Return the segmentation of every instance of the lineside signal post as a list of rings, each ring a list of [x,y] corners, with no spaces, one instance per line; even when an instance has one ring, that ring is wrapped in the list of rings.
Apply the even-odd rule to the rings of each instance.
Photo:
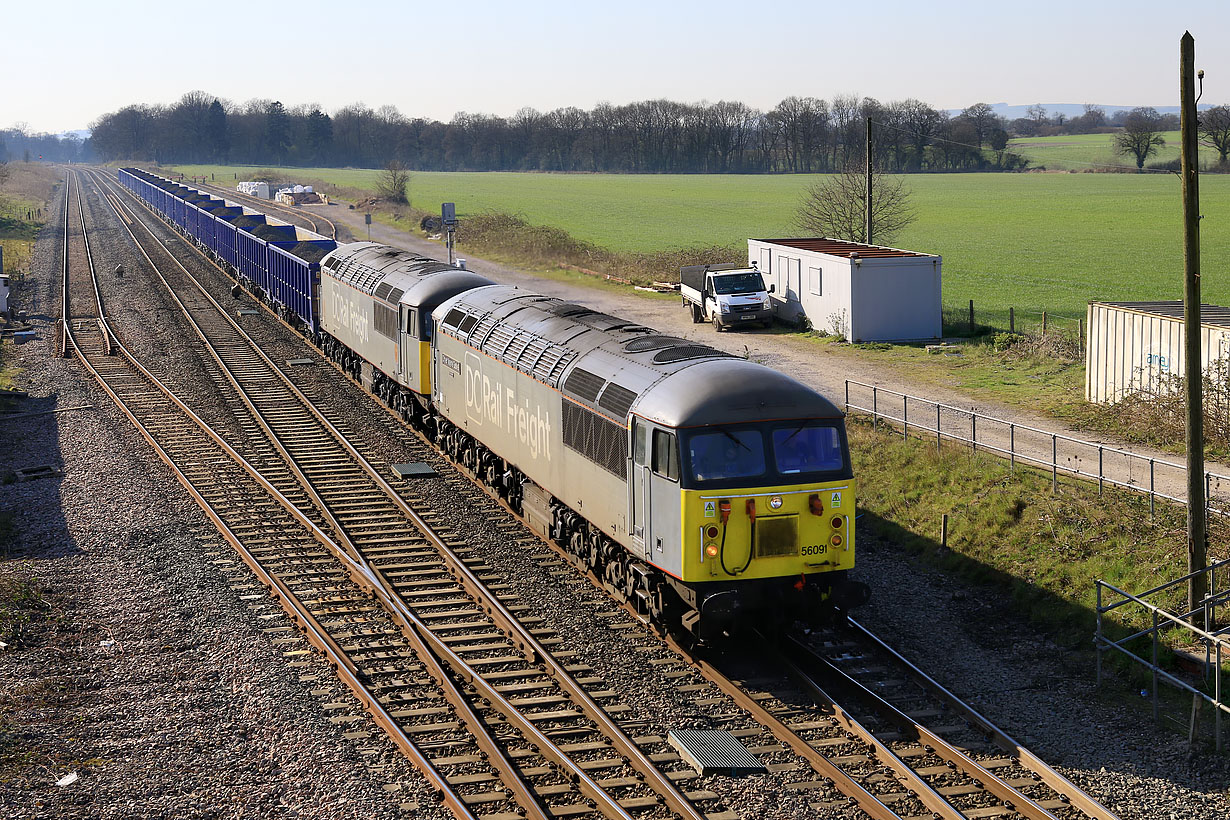
[[[442,223],[445,229],[446,241],[446,245],[448,253],[448,263],[450,266],[454,264],[454,245],[455,233],[457,222],[455,211],[455,203],[450,202],[442,203]]]

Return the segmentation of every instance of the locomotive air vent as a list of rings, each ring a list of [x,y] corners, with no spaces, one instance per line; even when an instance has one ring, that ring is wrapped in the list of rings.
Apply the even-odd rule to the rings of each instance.
[[[619,418],[626,418],[629,410],[637,395],[636,393],[621,386],[610,383],[603,392],[598,402],[599,406],[607,410]]]
[[[373,295],[378,299],[389,301],[388,300],[389,293],[392,289],[392,285],[386,282],[377,285]]]
[[[571,318],[587,314],[594,313],[592,309],[573,303],[562,302],[545,310],[547,312],[560,317]]]
[[[467,318],[466,314],[461,310],[454,308],[448,312],[442,321],[443,326],[457,327],[461,323],[464,318]]]
[[[629,353],[638,353],[656,350],[683,344],[687,344],[687,340],[677,337],[662,335],[653,335],[632,340],[625,345],[624,350]]]
[[[732,355],[704,345],[689,344],[672,347],[662,350],[653,357],[653,362],[657,364],[665,364],[699,358],[716,357],[733,357]]]
[[[602,377],[580,368],[576,368],[570,374],[565,382],[565,389],[571,393],[590,402],[594,402],[606,381]]]
[[[478,320],[476,316],[466,315],[460,322],[457,329],[462,333],[468,333],[474,326]]]
[[[404,293],[404,289],[392,288],[386,298],[391,304],[398,304]]]

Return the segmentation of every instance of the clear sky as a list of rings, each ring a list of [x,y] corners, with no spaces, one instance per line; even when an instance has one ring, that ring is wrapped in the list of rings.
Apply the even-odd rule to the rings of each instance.
[[[1033,0],[1024,3],[911,0],[728,2],[618,0],[600,3],[541,0],[437,0],[423,4],[382,0],[204,2],[200,0],[59,0],[13,0],[0,11],[0,128],[24,122],[33,130],[56,132],[87,127],[98,116],[131,103],[172,103],[186,91],[198,89],[228,100],[279,99],[288,106],[316,102],[329,112],[354,102],[396,106],[403,114],[448,120],[458,111],[507,115],[526,105],[540,110],[661,98],[684,102],[738,100],[767,111],[787,96],[855,94],[885,101],[915,97],[941,108],[961,108],[977,102],[1021,104],[1094,102],[1111,106],[1178,104],[1178,42],[1185,29],[1196,37],[1196,64],[1206,71],[1204,103],[1230,103],[1230,1],[1197,0],[1183,4]]]

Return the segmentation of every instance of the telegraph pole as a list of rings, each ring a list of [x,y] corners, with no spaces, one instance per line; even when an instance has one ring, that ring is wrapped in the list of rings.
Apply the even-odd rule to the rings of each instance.
[[[866,141],[865,152],[865,239],[866,244],[872,244],[872,120],[868,116],[865,122],[865,137]]]
[[[1197,572],[1206,568],[1207,519],[1204,477],[1202,391],[1201,322],[1198,170],[1197,163],[1197,127],[1194,58],[1194,38],[1186,31],[1180,41],[1181,141],[1181,170],[1184,231],[1184,313],[1186,409],[1188,572]],[[1191,578],[1188,587],[1188,611],[1198,610],[1207,592],[1207,577],[1203,574]],[[1196,623],[1198,615],[1192,614],[1192,622]]]

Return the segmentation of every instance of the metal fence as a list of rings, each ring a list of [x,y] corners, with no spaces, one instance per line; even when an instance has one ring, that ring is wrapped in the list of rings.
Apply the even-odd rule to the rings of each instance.
[[[937,448],[946,440],[1002,456],[1014,469],[1018,462],[1051,472],[1052,490],[1056,489],[1061,474],[1097,483],[1100,495],[1107,485],[1142,493],[1148,496],[1152,515],[1158,498],[1186,505],[1186,465],[1001,419],[974,411],[856,381],[845,380],[845,407],[847,414],[853,411],[871,415],[874,425],[884,422],[901,431],[903,437],[934,438]],[[1205,471],[1206,512],[1230,518],[1230,476]]]
[[[1162,681],[1187,692],[1214,708],[1214,733],[1216,750],[1220,752],[1223,746],[1222,713],[1230,714],[1230,704],[1223,698],[1227,693],[1223,686],[1223,662],[1230,660],[1230,626],[1217,629],[1217,608],[1230,605],[1230,585],[1226,584],[1230,571],[1230,558],[1134,596],[1101,580],[1096,581],[1097,603],[1097,625],[1095,639],[1097,654],[1097,678],[1099,686],[1102,680],[1103,653],[1113,649],[1151,670],[1154,720],[1159,716],[1159,686]],[[1212,696],[1160,667],[1159,655],[1166,633],[1172,633],[1177,642],[1200,646],[1204,649],[1203,676],[1206,687],[1212,686]],[[1195,610],[1180,614],[1171,613],[1147,600],[1188,582],[1199,575],[1207,575],[1209,593]],[[1104,615],[1126,607],[1147,622],[1152,626],[1115,640],[1108,638],[1104,631]],[[1150,656],[1146,658],[1136,653],[1128,644],[1149,637]],[[1203,629],[1190,622],[1194,616],[1203,623]],[[1220,573],[1224,589],[1216,585]],[[1195,735],[1196,722],[1193,714],[1192,734]]]

